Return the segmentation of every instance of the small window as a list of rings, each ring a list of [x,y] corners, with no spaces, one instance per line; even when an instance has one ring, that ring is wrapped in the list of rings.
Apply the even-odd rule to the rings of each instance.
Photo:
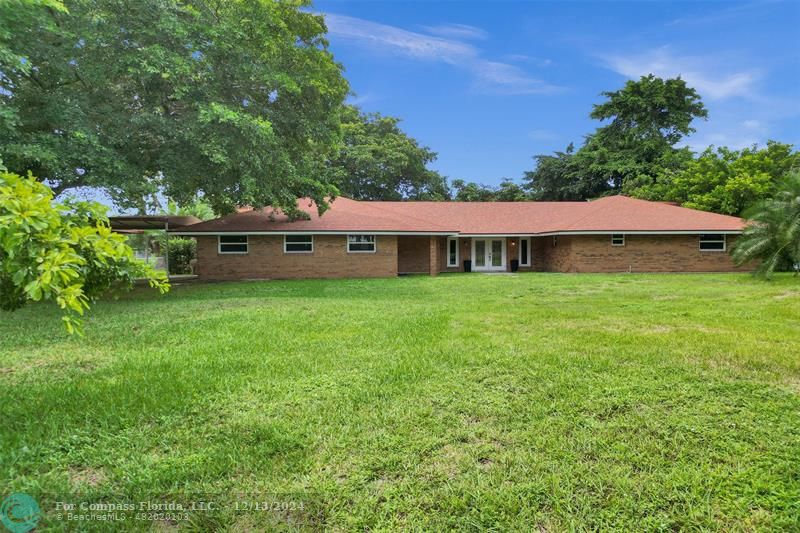
[[[459,263],[459,255],[458,238],[454,237],[448,237],[447,242],[448,257],[447,264],[448,267],[457,267]]]
[[[284,240],[284,253],[313,253],[313,235],[285,235]]]
[[[555,234],[553,237],[552,244],[553,247],[556,247],[558,243],[558,238]]]
[[[726,239],[724,234],[700,234],[699,247],[700,251],[720,251],[724,252],[726,249]]]
[[[218,253],[223,254],[244,254],[248,253],[248,235],[220,235],[218,238]]]
[[[519,257],[519,266],[530,266],[531,262],[530,245],[530,238],[520,238]]]
[[[348,253],[370,253],[376,251],[375,235],[347,235],[347,249]]]
[[[612,234],[611,237],[611,245],[614,246],[625,246],[625,235],[623,234]]]

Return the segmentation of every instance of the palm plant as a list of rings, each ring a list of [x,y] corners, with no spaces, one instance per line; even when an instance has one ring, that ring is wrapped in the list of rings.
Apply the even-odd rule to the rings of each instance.
[[[732,254],[735,262],[739,265],[751,261],[759,261],[757,272],[769,277],[775,270],[792,269],[797,274],[800,269],[800,171],[795,170],[782,179],[773,198],[758,203],[744,214],[751,222],[737,241]]]

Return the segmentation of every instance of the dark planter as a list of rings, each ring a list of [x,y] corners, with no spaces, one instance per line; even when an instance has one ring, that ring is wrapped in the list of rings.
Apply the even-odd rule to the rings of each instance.
[[[470,260],[464,260],[463,263],[464,268],[464,272],[471,272],[472,261]]]
[[[517,259],[512,259],[510,264],[511,268],[511,272],[517,272],[519,268],[519,260]]]

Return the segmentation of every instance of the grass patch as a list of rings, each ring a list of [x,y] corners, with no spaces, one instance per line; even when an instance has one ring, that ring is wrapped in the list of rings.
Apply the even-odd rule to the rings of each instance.
[[[259,282],[177,286],[163,298],[144,290],[94,307],[83,340],[67,337],[54,309],[35,305],[14,314],[0,314],[0,487],[29,493],[44,504],[73,495],[92,502],[114,495],[191,501],[200,495],[228,505],[247,494],[262,499],[302,501],[302,508],[238,512],[230,507],[191,514],[196,528],[481,529],[798,529],[800,517],[800,281],[785,275],[767,283],[744,275],[584,275],[528,274],[495,277],[475,274],[371,280]],[[43,524],[54,529],[73,527],[46,514]]]

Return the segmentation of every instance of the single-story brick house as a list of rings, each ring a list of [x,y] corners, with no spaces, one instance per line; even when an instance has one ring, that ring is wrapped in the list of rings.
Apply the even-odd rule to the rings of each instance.
[[[727,252],[744,227],[743,219],[620,196],[612,196],[588,202],[404,202],[357,201],[341,197],[333,201],[329,210],[320,217],[313,202],[302,200],[297,205],[309,214],[309,219],[290,221],[284,214],[270,209],[250,210],[172,230],[171,234],[191,236],[197,240],[197,273],[201,279],[327,278],[388,277],[408,273],[462,272],[466,269],[485,272],[524,271],[585,272],[712,272],[737,270]]]

